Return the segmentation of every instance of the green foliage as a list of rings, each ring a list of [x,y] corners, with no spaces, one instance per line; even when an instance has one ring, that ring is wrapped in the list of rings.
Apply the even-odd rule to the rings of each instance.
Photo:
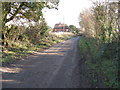
[[[42,39],[46,38],[48,35],[48,30],[49,30],[47,25],[45,21],[40,22],[42,23],[36,23],[35,26],[31,26],[28,28],[26,30],[24,34],[28,37],[29,41],[33,44],[38,44],[41,43],[39,42],[43,40]]]
[[[77,26],[71,25],[69,27],[71,32],[77,35],[79,34],[79,29],[77,28],[75,27]]]
[[[119,34],[120,36],[118,29],[119,31],[119,23],[118,25],[119,19],[119,11],[118,13],[119,7],[118,2],[115,1],[106,3],[106,4],[101,1],[101,3],[98,3],[94,2],[94,8],[93,8],[86,10],[85,10],[81,13],[80,14],[80,25],[85,35],[91,37],[97,38],[99,43],[105,43],[112,42],[113,39],[113,41],[115,40],[119,40]]]
[[[80,40],[80,46],[81,50],[85,55],[88,51],[88,45],[86,44],[86,40],[82,38]]]
[[[47,37],[49,37],[48,34],[48,26],[46,23],[44,18],[43,17],[42,9],[44,8],[48,8],[50,9],[54,8],[56,9],[58,5],[59,2],[45,1],[47,2],[2,2],[2,4],[0,4],[2,7],[2,41],[1,39],[2,45],[2,49],[3,53],[1,62],[9,62],[17,58],[19,58],[27,55],[27,53],[32,52],[40,48],[50,46],[51,44],[44,42]],[[23,25],[26,23],[22,23],[21,20],[22,20],[26,21],[28,26]],[[7,24],[11,21],[15,22],[12,24]],[[19,22],[19,24],[15,24],[15,23]],[[42,45],[43,41],[45,44]],[[30,23],[33,22],[34,22],[34,24]],[[22,24],[22,25],[20,24],[21,22]],[[49,41],[52,42],[52,41],[53,40]]]
[[[3,48],[11,47],[11,43],[9,42],[14,41],[22,41],[23,39],[26,40],[26,37],[24,33],[26,32],[26,30],[25,26],[23,30],[23,26],[22,29],[17,28],[22,26],[18,25],[17,26],[13,25],[11,26],[5,25],[11,21],[15,21],[16,24],[17,20],[19,23],[21,19],[22,19],[26,20],[28,25],[30,26],[28,27],[32,29],[29,24],[29,22],[33,22],[37,23],[41,21],[41,27],[36,29],[39,31],[34,34],[35,38],[36,37],[35,35],[41,34],[41,37],[44,36],[46,37],[47,35],[47,29],[48,31],[47,25],[43,17],[42,9],[46,7],[50,9],[52,8],[56,8],[58,4],[59,3],[55,2],[48,1],[48,2],[2,2],[2,41],[3,39],[2,44],[5,47]],[[51,4],[49,4],[49,2],[53,3]]]
[[[42,9],[46,7],[49,8],[56,8],[58,4],[59,3],[54,2],[55,3],[52,2],[50,2],[54,4],[53,5],[50,5],[49,3],[50,1],[46,2],[2,2],[2,6],[3,20],[3,26],[8,22],[11,20],[13,20],[15,18],[25,18],[30,19],[36,21],[37,19],[37,22],[40,18],[40,16],[43,16]],[[55,7],[52,6],[54,5]],[[9,19],[8,17],[9,15]]]
[[[119,61],[118,57],[118,53],[120,53],[120,52],[117,52],[118,43],[114,42],[110,43],[102,44],[98,47],[95,43],[96,43],[96,40],[92,38],[81,38],[79,43],[80,45],[81,54],[84,56],[84,59],[91,69],[94,75],[96,75],[96,77],[100,77],[103,76],[103,82],[104,81],[103,83],[107,86],[105,87],[114,88],[119,88],[118,82],[117,78],[118,80],[118,61]],[[96,80],[98,81],[102,80],[102,78],[95,78],[94,80],[98,79]]]
[[[118,1],[111,1],[113,2],[109,2],[101,3],[103,2],[98,3],[94,3],[94,7],[91,11],[89,10],[83,11],[80,15],[80,24],[82,28],[83,32],[87,38],[84,38],[80,40],[80,47],[84,56],[85,60],[86,58],[86,63],[90,66],[94,73],[93,77],[94,76],[98,76],[94,78],[96,79],[99,78],[102,80],[101,76],[103,76],[103,78],[104,82],[107,87],[118,88],[120,88],[118,84],[120,79],[118,76],[117,78],[119,71],[120,73],[119,66],[119,61],[120,59],[118,58],[120,51],[119,53],[120,47],[120,38],[119,23],[118,23],[120,19],[119,14],[120,8],[119,10],[120,2]],[[96,81],[100,81],[99,79]]]

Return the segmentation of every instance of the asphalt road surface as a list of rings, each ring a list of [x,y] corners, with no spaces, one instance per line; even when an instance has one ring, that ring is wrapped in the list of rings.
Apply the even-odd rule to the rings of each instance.
[[[2,84],[3,88],[74,88],[79,87],[79,81],[76,69],[79,61],[79,54],[78,41],[80,37],[75,37],[73,38],[57,44],[43,51],[39,51],[30,56],[25,58],[21,60],[16,60],[18,61],[14,63],[9,66],[5,67],[2,67],[1,72],[2,70]]]

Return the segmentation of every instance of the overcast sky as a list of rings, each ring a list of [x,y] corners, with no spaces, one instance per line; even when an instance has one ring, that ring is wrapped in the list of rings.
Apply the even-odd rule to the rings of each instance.
[[[43,10],[45,19],[49,26],[54,27],[54,24],[59,23],[59,22],[64,23],[70,25],[76,25],[74,26],[79,27],[79,20],[78,20],[80,12],[84,9],[90,7],[92,4],[91,0],[60,0],[58,8],[58,10],[52,9]]]

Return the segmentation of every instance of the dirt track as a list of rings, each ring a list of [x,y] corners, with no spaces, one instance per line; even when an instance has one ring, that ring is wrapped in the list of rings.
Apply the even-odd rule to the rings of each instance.
[[[50,48],[43,51],[36,52],[35,54],[28,57],[22,60],[17,61],[16,63],[12,64],[8,67],[2,67],[3,78],[2,82],[3,84],[3,88],[71,88],[86,87],[90,87],[89,82],[85,80],[87,80],[87,79],[85,75],[85,66],[81,65],[80,64],[80,55],[78,45],[78,41],[80,37],[77,37],[70,39],[53,46],[53,47]]]

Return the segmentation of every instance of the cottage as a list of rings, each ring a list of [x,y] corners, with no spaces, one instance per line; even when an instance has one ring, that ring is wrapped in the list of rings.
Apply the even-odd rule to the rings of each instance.
[[[53,31],[56,32],[69,32],[70,30],[70,28],[65,24],[58,23],[60,24],[55,24]]]

